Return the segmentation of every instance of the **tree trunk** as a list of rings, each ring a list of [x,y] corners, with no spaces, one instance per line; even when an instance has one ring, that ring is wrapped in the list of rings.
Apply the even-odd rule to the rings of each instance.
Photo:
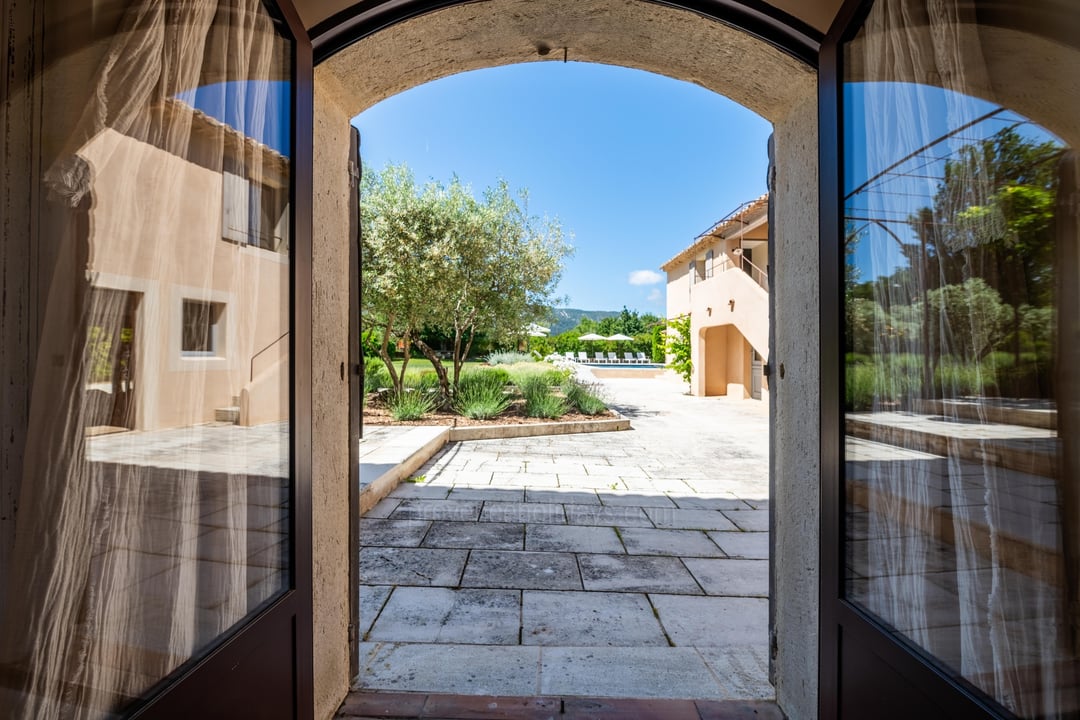
[[[438,376],[441,390],[444,400],[448,400],[451,396],[448,376],[445,368],[436,352],[425,342],[421,338],[417,337],[415,343],[425,357],[430,361]]]
[[[386,324],[382,326],[382,336],[379,349],[379,355],[387,369],[396,392],[401,392],[401,385],[398,374],[389,354],[388,346],[391,332],[390,331],[392,321],[392,317]]]
[[[464,363],[470,353],[472,344],[474,340],[475,334],[474,327],[470,327],[467,341],[466,342],[464,350],[461,355],[461,361],[460,366]],[[459,379],[455,376],[455,383]],[[456,371],[460,373],[460,370]]]

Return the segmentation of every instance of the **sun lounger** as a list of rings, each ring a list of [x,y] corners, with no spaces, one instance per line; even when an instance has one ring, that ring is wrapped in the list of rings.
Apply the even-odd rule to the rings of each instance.
[[[597,351],[593,354],[595,359],[594,362],[602,364],[607,362],[603,352]]]
[[[580,351],[577,353],[579,362],[588,362],[588,353],[584,351]]]
[[[618,363],[618,355],[614,352],[607,352],[607,361],[610,363]]]
[[[575,360],[574,353],[571,351],[565,351],[564,354],[565,358],[570,361],[574,361]]]
[[[629,352],[624,352],[623,355],[625,363],[634,364],[638,362],[634,357],[633,353]]]
[[[644,352],[637,352],[636,355],[637,362],[643,364],[647,364],[649,361]]]

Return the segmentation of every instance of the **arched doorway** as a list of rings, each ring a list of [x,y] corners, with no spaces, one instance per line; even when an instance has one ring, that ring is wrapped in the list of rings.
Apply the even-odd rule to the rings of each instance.
[[[317,182],[315,215],[324,219],[316,228],[315,271],[336,294],[316,304],[315,323],[328,323],[320,332],[343,333],[338,302],[344,297],[348,247],[346,218],[341,211],[347,204],[348,119],[367,106],[416,84],[464,70],[516,62],[562,60],[564,46],[568,58],[628,66],[691,81],[725,95],[758,112],[774,123],[777,164],[774,172],[777,256],[815,265],[817,248],[811,241],[816,225],[816,77],[813,67],[792,56],[805,53],[777,48],[778,35],[755,33],[775,40],[773,44],[731,27],[738,17],[717,17],[644,3],[504,3],[450,5],[419,15],[404,9],[400,14],[381,15],[377,9],[352,26],[361,39],[347,46],[326,29],[325,60],[316,68],[316,166],[327,168],[322,189]],[[817,365],[812,359],[786,375],[787,394],[774,405],[774,441],[779,449],[771,468],[780,481],[773,494],[789,494],[806,513],[799,536],[791,532],[795,526],[777,528],[773,539],[784,549],[780,566],[815,566],[816,550],[806,542],[806,528],[816,527],[816,455],[811,447],[792,441],[809,430],[797,418],[816,409]],[[815,632],[798,614],[814,606],[812,587],[790,573],[774,576],[773,597],[801,597],[777,613],[776,630],[792,639],[774,652],[776,674],[791,690],[792,701],[810,710],[817,701],[804,688],[814,686],[813,665],[806,665],[806,653],[816,654]],[[813,303],[804,303],[811,277],[793,274],[774,288],[777,298],[801,295],[806,317],[788,316],[787,325],[777,327],[778,348],[795,354],[816,344],[817,321]],[[349,658],[337,642],[324,645],[325,661],[340,669]],[[316,615],[317,623],[326,621],[326,629],[315,634],[333,638],[345,626],[343,617]],[[325,505],[326,511],[338,518],[338,506]],[[679,46],[700,49],[687,55]]]

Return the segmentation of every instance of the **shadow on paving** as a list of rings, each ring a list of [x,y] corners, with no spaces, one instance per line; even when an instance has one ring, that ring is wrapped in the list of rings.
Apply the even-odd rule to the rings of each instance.
[[[579,697],[767,701],[775,695],[767,679],[768,565],[768,421],[759,404],[684,397],[681,385],[655,380],[605,381],[614,397],[626,397],[625,406],[655,407],[654,415],[641,417],[631,432],[467,442],[449,445],[418,472],[426,482],[402,484],[362,519],[360,690],[514,697]]]

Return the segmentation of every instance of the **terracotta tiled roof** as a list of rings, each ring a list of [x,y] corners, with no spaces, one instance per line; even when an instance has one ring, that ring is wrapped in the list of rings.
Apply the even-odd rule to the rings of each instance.
[[[698,254],[702,250],[724,237],[729,231],[741,228],[757,220],[767,212],[769,196],[765,193],[756,199],[743,204],[713,225],[710,229],[698,236],[692,244],[660,266],[662,270],[668,271],[680,263],[687,261]]]

